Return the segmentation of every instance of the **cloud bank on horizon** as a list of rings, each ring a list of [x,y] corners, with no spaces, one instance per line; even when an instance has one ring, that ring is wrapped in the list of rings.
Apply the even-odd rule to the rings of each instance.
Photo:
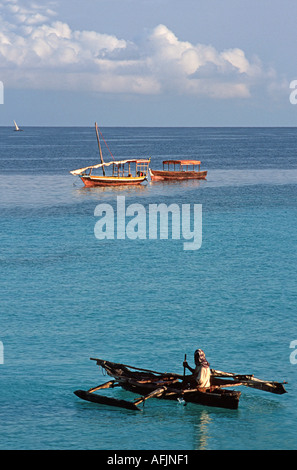
[[[140,39],[134,42],[96,31],[74,30],[66,23],[57,18],[57,14],[51,7],[51,2],[47,2],[42,6],[29,1],[11,0],[3,0],[0,6],[0,56],[1,78],[5,85],[11,88],[20,88],[89,91],[108,93],[144,94],[148,95],[174,93],[225,99],[232,98],[248,98],[257,87],[276,87],[276,72],[264,66],[259,58],[248,59],[242,49],[236,47],[218,52],[212,45],[196,44],[180,40],[165,24],[159,24]]]

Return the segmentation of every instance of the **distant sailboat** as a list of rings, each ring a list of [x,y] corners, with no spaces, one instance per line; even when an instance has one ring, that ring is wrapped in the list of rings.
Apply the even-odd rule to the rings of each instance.
[[[13,121],[15,126],[15,129],[13,130],[18,131],[23,131],[23,129],[20,129],[15,121]]]

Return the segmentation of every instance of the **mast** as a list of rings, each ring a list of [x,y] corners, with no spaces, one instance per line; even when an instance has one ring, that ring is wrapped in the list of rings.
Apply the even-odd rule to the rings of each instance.
[[[96,121],[95,123],[95,127],[97,139],[99,150],[100,155],[101,163],[104,164],[103,155],[102,156],[102,151],[101,147],[100,142],[98,131],[98,127]],[[103,170],[103,174],[105,177],[105,169],[103,165],[102,170]]]

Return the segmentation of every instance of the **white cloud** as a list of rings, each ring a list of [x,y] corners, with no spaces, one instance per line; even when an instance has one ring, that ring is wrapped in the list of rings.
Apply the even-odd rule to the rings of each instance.
[[[152,94],[173,92],[183,94],[193,94],[218,98],[249,97],[253,86],[267,76],[259,60],[249,61],[242,50],[238,48],[220,51],[209,45],[197,44],[179,40],[174,33],[164,25],[159,25],[148,35],[142,44],[133,43],[117,37],[95,31],[73,31],[67,23],[56,19],[56,15],[48,3],[41,6],[28,1],[4,0],[0,7],[0,69],[1,79],[13,87],[24,87],[54,89],[91,90],[108,93],[137,93]]]

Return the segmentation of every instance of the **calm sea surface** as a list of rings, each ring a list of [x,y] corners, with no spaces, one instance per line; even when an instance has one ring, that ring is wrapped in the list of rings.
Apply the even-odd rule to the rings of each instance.
[[[0,366],[0,449],[196,450],[201,449],[297,449],[297,365],[290,343],[297,339],[296,316],[297,311],[296,282],[297,250],[297,128],[103,128],[102,132],[115,159],[151,156],[151,168],[161,168],[162,160],[170,158],[198,158],[208,173],[207,181],[172,183],[147,183],[140,187],[87,189],[69,171],[99,161],[94,128],[25,128],[22,133],[3,126],[0,130],[0,212],[1,240],[0,341],[4,349]],[[72,394],[75,389],[87,389],[108,380],[89,357],[97,357],[160,371],[183,372],[182,362],[185,354],[192,366],[194,349],[203,348],[212,368],[232,372],[253,374],[260,378],[287,382],[288,394],[280,396],[243,387],[239,408],[235,411],[149,399],[141,413],[84,402]],[[202,204],[202,247],[197,250],[183,250],[183,240],[150,239],[98,240],[94,234],[96,205],[106,203],[116,208],[117,196],[125,196],[126,204],[139,203],[147,210],[150,204]],[[117,388],[103,393],[132,401],[135,396]],[[112,158],[105,147],[105,160]]]

